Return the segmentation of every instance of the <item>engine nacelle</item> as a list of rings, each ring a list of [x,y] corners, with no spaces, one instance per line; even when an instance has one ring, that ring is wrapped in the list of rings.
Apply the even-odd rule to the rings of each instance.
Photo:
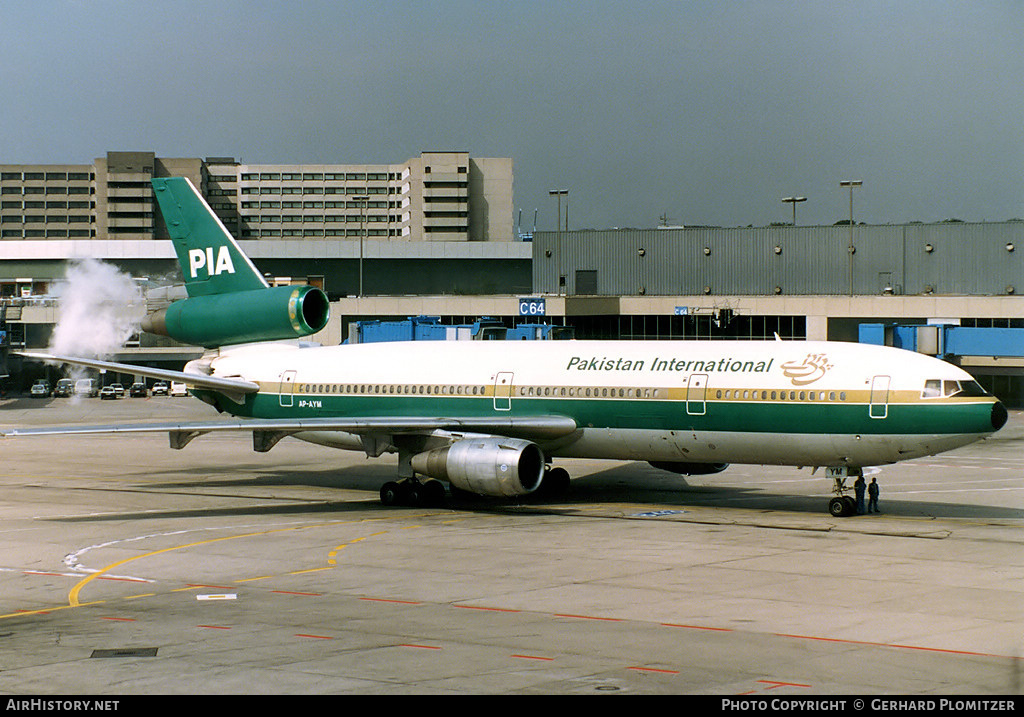
[[[413,456],[411,460],[412,467],[416,472],[433,478],[446,479],[455,487],[481,495],[501,497],[509,497],[531,493],[539,487],[544,473],[545,459],[542,450],[535,444],[525,440],[499,437],[461,438],[445,448],[432,450]]]
[[[683,475],[706,475],[719,473],[728,468],[729,464],[723,463],[709,463],[675,462],[651,461],[648,463],[656,468]]]
[[[309,286],[286,285],[276,287],[231,293],[195,296],[172,303],[167,308],[145,317],[141,327],[146,332],[169,336],[182,343],[210,348],[234,344],[299,338],[319,331],[326,325],[329,315],[329,300],[322,290]]]

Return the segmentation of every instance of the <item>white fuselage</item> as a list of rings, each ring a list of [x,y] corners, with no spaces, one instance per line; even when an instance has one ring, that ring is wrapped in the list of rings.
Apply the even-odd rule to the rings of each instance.
[[[994,397],[983,395],[966,372],[941,360],[897,349],[851,343],[780,341],[420,341],[300,348],[292,343],[249,345],[221,351],[210,363],[215,376],[243,378],[261,385],[257,396],[234,412],[261,418],[412,416],[569,416],[579,429],[561,438],[538,440],[548,455],[686,462],[864,466],[881,464],[950,450],[994,432]],[[344,448],[366,448],[363,439],[338,432],[307,432],[298,438]],[[926,387],[938,384],[939,395],[930,395]]]

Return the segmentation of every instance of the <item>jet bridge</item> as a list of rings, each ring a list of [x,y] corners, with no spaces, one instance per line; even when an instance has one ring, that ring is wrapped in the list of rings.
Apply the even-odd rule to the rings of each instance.
[[[926,354],[958,363],[966,357],[984,357],[1010,359],[1024,359],[1024,328],[999,328],[965,327],[953,324],[902,325],[882,324],[860,324],[859,341],[863,343],[891,346]]]
[[[1009,408],[1024,408],[1024,328],[994,327],[966,327],[951,323],[938,323],[921,325],[865,324],[859,326],[859,342],[900,348],[937,357],[959,366],[973,375],[983,386],[1001,399]]]
[[[349,323],[349,336],[343,343],[365,343],[395,341],[480,340],[548,340],[573,338],[573,328],[546,324],[521,324],[508,329],[501,320],[484,316],[471,324],[443,325],[439,316],[418,316],[402,320],[391,321],[369,320]]]

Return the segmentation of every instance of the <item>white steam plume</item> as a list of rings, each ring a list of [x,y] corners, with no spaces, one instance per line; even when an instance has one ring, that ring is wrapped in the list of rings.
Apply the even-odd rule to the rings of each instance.
[[[69,264],[63,281],[52,291],[58,297],[58,318],[50,341],[49,352],[86,358],[107,358],[120,349],[128,338],[139,330],[139,326],[145,312],[145,300],[141,290],[131,277],[120,272],[116,267],[91,258],[75,260]]]

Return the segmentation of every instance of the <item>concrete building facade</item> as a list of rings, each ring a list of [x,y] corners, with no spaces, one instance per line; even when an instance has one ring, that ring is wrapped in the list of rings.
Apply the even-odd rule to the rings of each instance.
[[[382,165],[248,165],[231,158],[163,159],[151,153],[112,152],[90,165],[0,165],[0,304],[5,304],[10,348],[44,348],[56,318],[54,303],[42,298],[73,257],[90,256],[112,263],[134,276],[174,283],[179,270],[161,218],[154,208],[149,180],[153,176],[189,176],[270,283],[311,283],[324,287],[332,301],[332,323],[314,340],[339,344],[351,321],[437,315],[458,323],[486,314],[509,323],[540,320],[572,326],[578,338],[673,339],[823,339],[856,341],[862,323],[916,324],[943,320],[964,326],[1024,328],[1024,222],[879,226],[772,227],[537,232],[531,242],[513,241],[512,160],[474,158],[463,152],[426,152],[403,163]],[[956,359],[1014,405],[1024,405],[1024,350],[1021,357],[964,355]],[[145,335],[125,349],[122,359],[176,363],[198,351]],[[543,299],[544,315],[519,319],[523,297]]]
[[[5,261],[35,254],[40,260],[65,247],[91,255],[105,253],[102,243],[90,246],[87,242],[143,242],[168,238],[152,198],[151,177],[188,176],[236,238],[274,242],[319,241],[512,242],[512,160],[507,158],[475,158],[464,152],[426,152],[403,163],[374,165],[251,165],[228,158],[162,158],[151,152],[110,152],[89,164],[0,164],[0,244],[9,247],[0,254]],[[26,273],[24,265],[0,264],[0,298],[44,293],[53,275]],[[13,250],[7,242],[64,242],[34,251],[28,246]],[[291,256],[287,244],[278,247],[277,256]],[[151,252],[128,249],[141,258]]]

